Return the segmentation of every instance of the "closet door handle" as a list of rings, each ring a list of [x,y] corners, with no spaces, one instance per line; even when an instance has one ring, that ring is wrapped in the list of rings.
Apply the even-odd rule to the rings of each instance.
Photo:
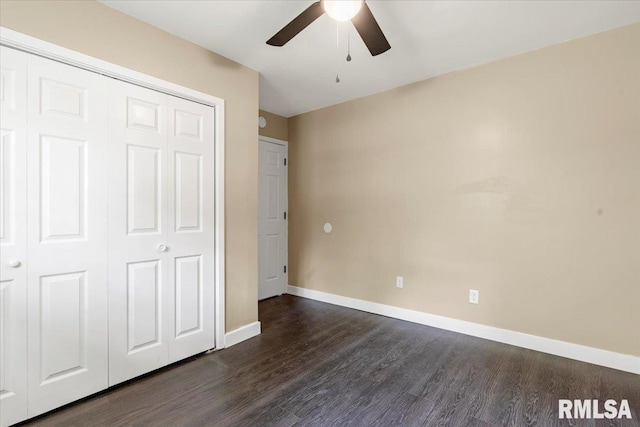
[[[7,262],[8,266],[12,268],[17,268],[21,266],[21,262],[18,260],[14,259]]]
[[[161,252],[167,252],[168,248],[168,247],[162,244],[161,243],[158,247],[158,251]]]

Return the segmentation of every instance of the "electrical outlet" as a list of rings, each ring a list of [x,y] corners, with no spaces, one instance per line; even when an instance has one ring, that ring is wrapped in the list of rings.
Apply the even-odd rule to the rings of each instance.
[[[471,289],[469,292],[469,303],[476,304],[480,303],[479,302],[479,292],[480,291]]]
[[[403,277],[401,276],[397,276],[396,279],[396,287],[399,288],[403,288]]]

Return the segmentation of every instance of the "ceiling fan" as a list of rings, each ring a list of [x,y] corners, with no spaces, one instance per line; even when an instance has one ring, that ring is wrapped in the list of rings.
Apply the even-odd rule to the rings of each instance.
[[[321,16],[326,12],[329,16],[337,21],[351,21],[367,47],[373,56],[383,53],[391,48],[386,38],[368,6],[363,0],[321,0],[314,3],[301,13],[267,41],[267,44],[280,47],[283,46],[309,25]]]

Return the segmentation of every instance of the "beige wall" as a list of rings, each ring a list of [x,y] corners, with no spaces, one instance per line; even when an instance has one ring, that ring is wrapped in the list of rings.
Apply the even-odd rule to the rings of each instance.
[[[627,27],[554,46],[294,117],[289,119],[290,191],[290,284],[629,354],[640,355],[640,76],[640,23]],[[480,290],[480,305],[467,303],[470,288]],[[333,234],[323,234],[322,226],[327,220],[333,224]],[[395,275],[404,275],[404,289],[395,288]]]
[[[0,25],[116,64],[225,99],[226,103],[226,305],[226,329],[231,330],[257,320],[257,147],[258,73],[250,69],[94,1],[13,1],[1,0],[0,5]]]
[[[288,122],[287,118],[263,110],[259,110],[259,116],[265,117],[267,124],[265,128],[259,128],[259,135],[278,139],[282,140],[287,141],[288,137]]]

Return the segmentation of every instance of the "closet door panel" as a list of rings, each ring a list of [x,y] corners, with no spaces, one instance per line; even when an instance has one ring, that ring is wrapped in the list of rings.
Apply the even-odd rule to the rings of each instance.
[[[108,371],[107,356],[107,219],[106,118],[106,78],[93,73],[30,55],[28,59],[28,192],[29,264],[28,268],[29,416],[34,416],[106,388]]]
[[[0,286],[0,426],[11,425],[27,418],[27,284],[26,185],[26,74],[27,54],[4,47],[0,47],[1,66],[0,75]]]
[[[109,383],[113,385],[161,367],[168,363],[168,340],[171,319],[169,311],[172,296],[169,290],[167,259],[164,249],[167,245],[167,174],[166,95],[111,79],[109,83],[109,181],[109,364],[110,368]]]
[[[214,347],[214,220],[214,108],[173,97],[168,97],[169,122],[168,137],[168,154],[170,158],[168,169],[168,207],[169,277],[173,298],[170,312],[173,322],[169,346],[171,363],[210,349]]]

